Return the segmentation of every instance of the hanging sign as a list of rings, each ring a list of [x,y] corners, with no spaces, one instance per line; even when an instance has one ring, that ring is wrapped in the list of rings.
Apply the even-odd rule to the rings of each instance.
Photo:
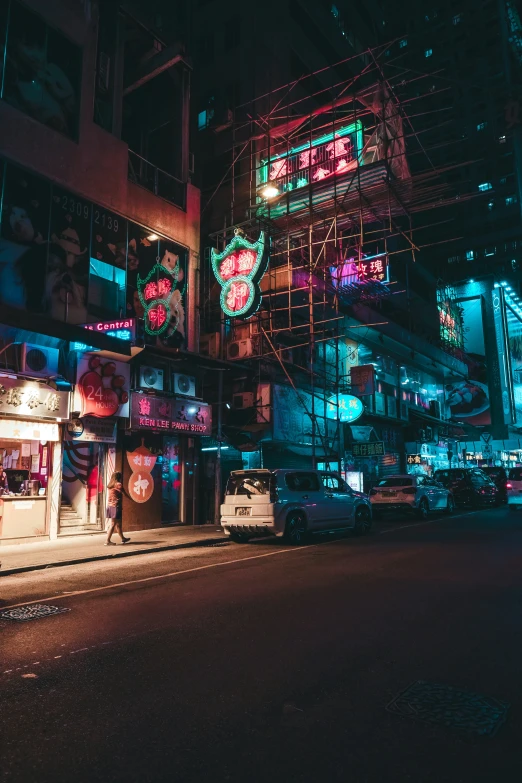
[[[82,417],[87,415],[102,418],[114,416],[121,417],[127,417],[129,413],[130,368],[128,364],[105,359],[97,354],[85,353],[79,358],[77,366],[77,379],[74,402],[74,410],[79,412]]]
[[[171,320],[171,300],[180,276],[180,269],[179,256],[166,252],[160,264],[159,259],[145,278],[137,277],[137,284],[139,299],[144,309],[145,331],[151,335],[160,335],[168,328]]]
[[[355,366],[350,368],[350,378],[352,391],[359,396],[364,396],[373,395],[375,391],[375,367],[371,364]]]
[[[352,444],[352,454],[354,457],[383,456],[385,455],[385,446],[383,441],[378,441],[376,442],[358,442]]]
[[[116,443],[116,421],[112,419],[105,419],[89,417],[74,419],[67,423],[66,428],[66,439],[73,441],[108,443]]]
[[[121,319],[115,319],[108,321],[84,324],[83,327],[88,330],[114,337],[127,341],[134,341],[136,336],[136,318],[123,318]]]
[[[132,470],[133,471],[129,479],[128,486],[128,491],[131,499],[138,503],[145,503],[152,496],[154,488],[154,481],[150,473],[156,464],[157,458],[144,446],[142,440],[142,445],[132,452],[127,452],[127,459]]]
[[[344,394],[339,394],[331,397],[328,401],[326,411],[327,418],[338,420],[342,422],[351,422],[356,420],[364,413],[364,405],[358,398],[352,395]]]
[[[212,249],[211,258],[214,275],[222,287],[220,299],[221,308],[228,317],[250,318],[257,310],[261,300],[261,291],[259,285],[268,265],[268,250],[264,231],[260,232],[259,239],[254,243],[250,243],[239,229],[236,229],[234,238],[225,248],[222,253],[217,253]]]
[[[39,419],[52,419],[60,421],[69,417],[69,407],[70,395],[68,391],[56,391],[45,385],[37,382],[5,375],[0,375],[0,414]]]

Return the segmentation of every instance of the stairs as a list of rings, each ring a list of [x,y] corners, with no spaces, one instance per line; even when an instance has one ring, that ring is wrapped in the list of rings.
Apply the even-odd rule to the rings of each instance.
[[[62,499],[60,508],[59,525],[59,536],[66,536],[78,534],[95,533],[103,532],[97,524],[86,524],[68,501]]]

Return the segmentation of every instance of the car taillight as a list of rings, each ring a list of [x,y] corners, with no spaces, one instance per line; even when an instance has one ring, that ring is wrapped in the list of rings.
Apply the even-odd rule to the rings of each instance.
[[[512,489],[512,485],[511,483],[507,483],[506,485],[506,489]]]
[[[371,489],[369,493],[370,496],[376,495],[377,494],[377,490],[375,489]]]
[[[408,487],[408,488],[402,490],[402,494],[411,495],[415,495],[416,493],[416,488],[412,487]]]

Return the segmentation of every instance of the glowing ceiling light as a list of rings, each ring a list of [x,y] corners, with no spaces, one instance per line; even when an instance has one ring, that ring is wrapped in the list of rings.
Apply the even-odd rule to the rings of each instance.
[[[475,282],[474,279],[470,279],[469,282],[471,284],[473,284]]]
[[[155,241],[159,239],[159,237],[157,234],[153,233],[151,233],[151,234],[147,236],[147,240],[150,241]]]
[[[261,195],[266,199],[270,199],[276,197],[279,193],[278,188],[271,184],[267,184],[261,191]]]

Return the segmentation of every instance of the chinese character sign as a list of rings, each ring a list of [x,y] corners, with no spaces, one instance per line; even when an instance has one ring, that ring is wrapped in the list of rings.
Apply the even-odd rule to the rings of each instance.
[[[350,370],[351,388],[353,392],[359,396],[365,396],[372,395],[375,391],[375,367],[371,364],[366,365],[353,366]]]
[[[352,447],[352,453],[354,457],[365,457],[384,456],[385,452],[384,441],[377,441],[375,442],[362,442],[354,443]]]
[[[352,395],[344,394],[331,396],[327,403],[326,416],[330,419],[337,419],[342,422],[352,422],[358,419],[364,413],[364,405],[358,398]]]
[[[132,452],[127,452],[127,459],[132,471],[128,484],[128,490],[130,498],[138,503],[145,503],[152,496],[154,489],[154,480],[151,474],[158,458],[149,451],[144,445],[142,440],[142,445]]]
[[[105,359],[97,354],[85,353],[79,358],[77,366],[77,378],[74,402],[74,409],[79,412],[81,416],[92,416],[102,418],[113,416],[124,417],[129,415],[130,368],[128,364]]]
[[[38,418],[67,419],[69,415],[69,392],[56,391],[45,385],[36,382],[4,376],[0,378],[0,415],[9,415]]]
[[[185,432],[189,435],[211,435],[212,431],[211,406],[203,402],[187,399],[177,399],[133,393],[131,401],[131,425],[132,429]],[[132,468],[147,466],[143,463],[130,464]]]
[[[161,335],[170,325],[172,312],[171,301],[180,277],[180,267],[179,256],[166,251],[160,263],[158,255],[157,262],[145,278],[141,278],[139,273],[137,279],[138,295],[142,306],[144,310],[145,328],[148,334],[155,335]]]
[[[230,317],[248,318],[257,310],[261,299],[261,294],[259,283],[266,270],[268,262],[268,249],[265,234],[262,230],[256,243],[251,243],[244,237],[240,231],[236,230],[234,238],[225,248],[222,253],[217,253],[212,249],[211,256],[213,271],[216,278],[222,287],[220,301],[222,310]]]

